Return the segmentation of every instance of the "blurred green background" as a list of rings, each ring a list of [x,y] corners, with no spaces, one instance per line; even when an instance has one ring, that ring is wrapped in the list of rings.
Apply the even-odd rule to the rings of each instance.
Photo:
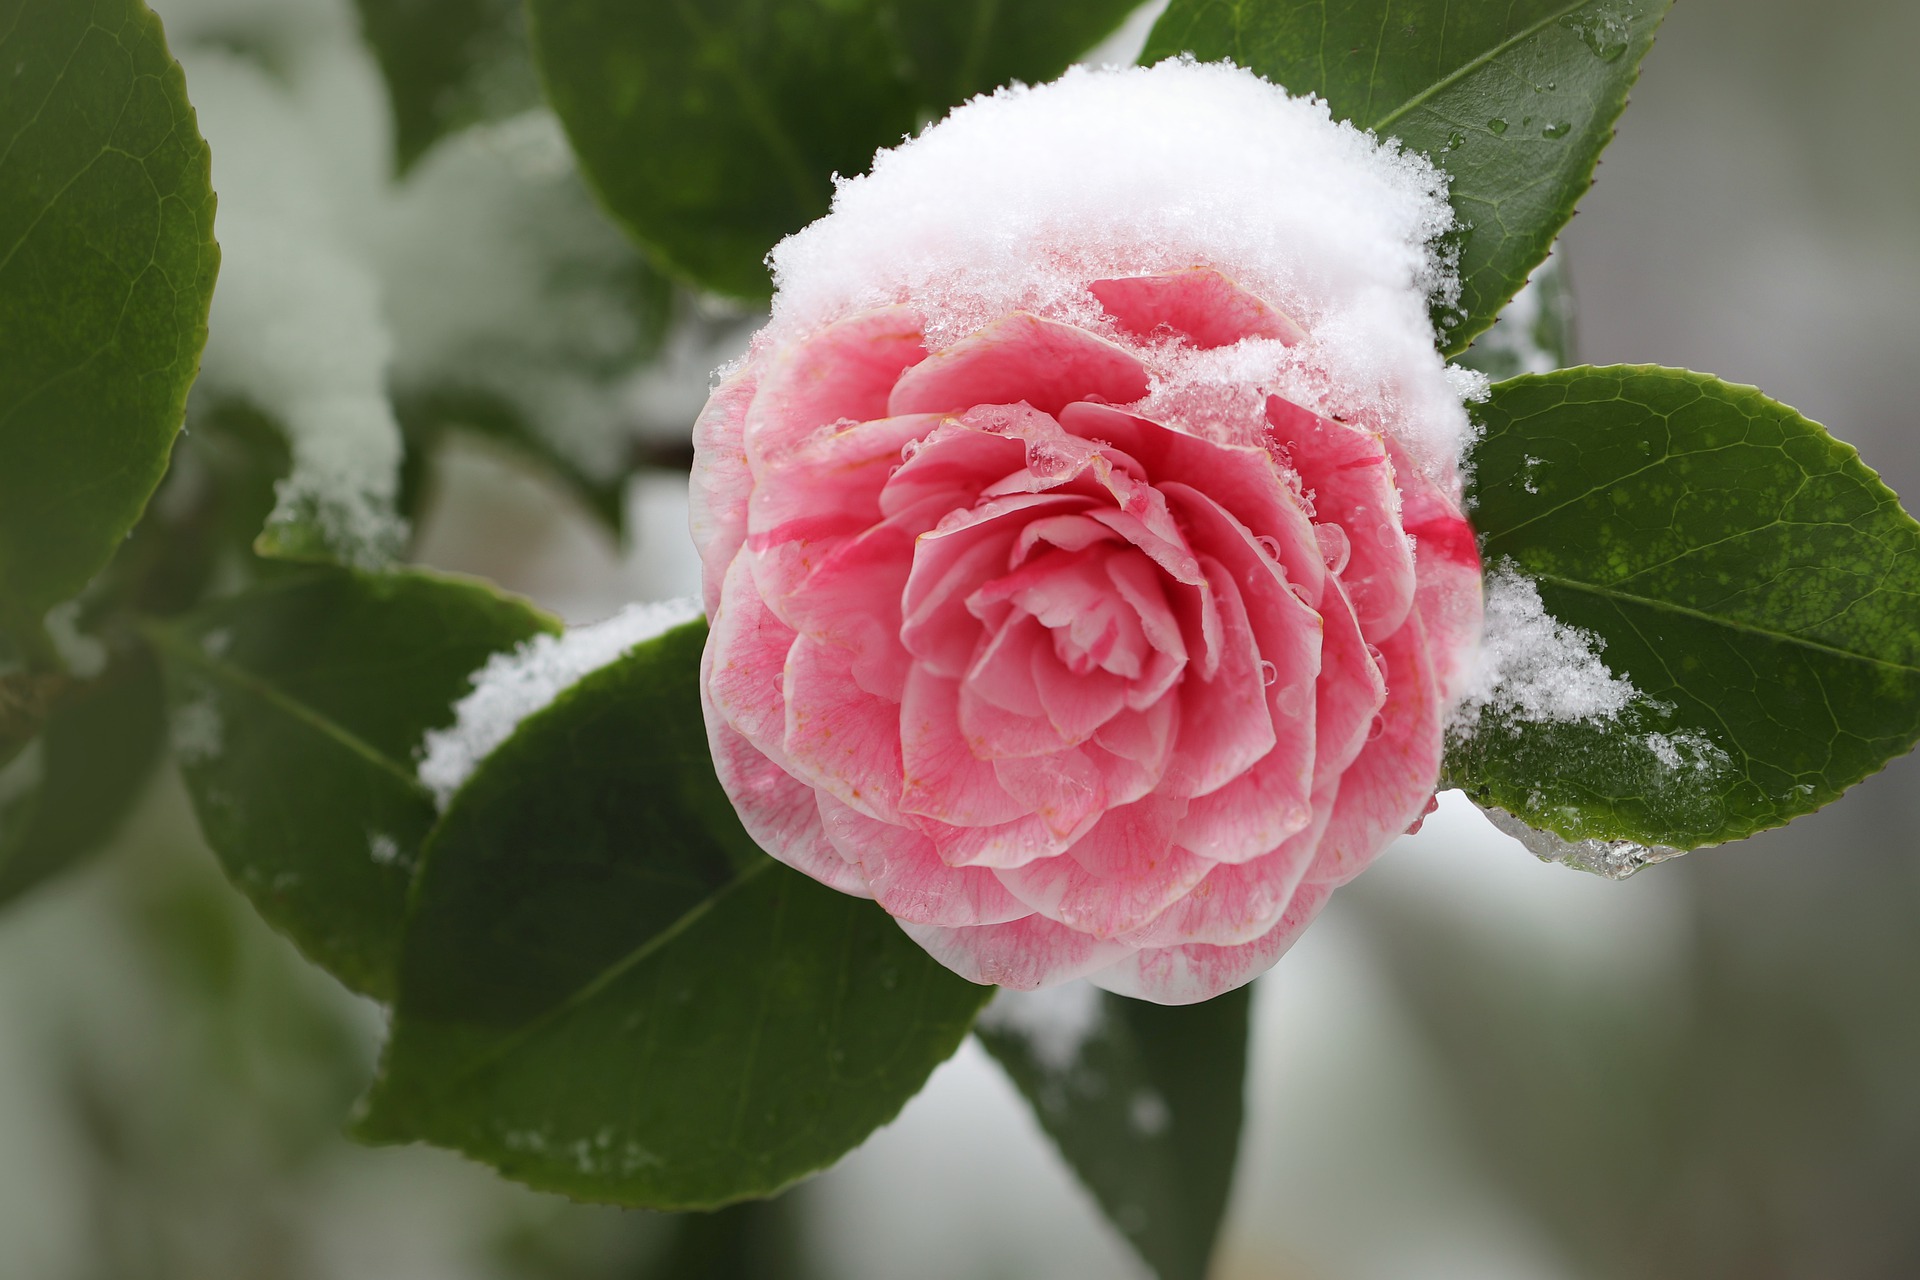
[[[1846,1280],[1920,1273],[1920,764],[1908,757],[1821,814],[1737,847],[1702,852],[1617,885],[1539,863],[1457,804],[1388,854],[1259,986],[1249,1132],[1217,1274],[1224,1280],[1610,1280],[1617,1277]],[[358,1149],[339,1135],[378,1049],[381,1014],[306,965],[224,885],[170,776],[159,780],[109,854],[0,914],[0,1276],[52,1280],[637,1280],[642,1277],[1098,1278],[1138,1273],[985,1056],[970,1044],[901,1119],[832,1172],[771,1206],[693,1222],[583,1208],[521,1190],[443,1152]],[[1676,7],[1592,193],[1562,246],[1578,295],[1582,358],[1684,365],[1764,386],[1855,444],[1910,503],[1920,492],[1920,446],[1910,385],[1920,347],[1920,104],[1910,85],[1920,6],[1906,0],[1690,0]],[[625,550],[566,491],[471,440],[442,452],[414,554],[434,565],[483,573],[577,620],[690,587],[682,482],[656,471],[628,485]],[[386,108],[345,0],[287,0],[333,59],[328,91],[374,119]],[[740,330],[711,315],[641,398],[669,438]],[[257,2],[157,3],[172,32],[216,43]]]

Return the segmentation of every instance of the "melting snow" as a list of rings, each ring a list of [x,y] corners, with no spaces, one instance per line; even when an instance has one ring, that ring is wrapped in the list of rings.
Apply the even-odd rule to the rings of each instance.
[[[981,1023],[991,1029],[1017,1035],[1025,1040],[1037,1063],[1048,1072],[1065,1073],[1077,1064],[1086,1043],[1100,1031],[1104,1018],[1100,992],[1085,980],[1029,992],[1002,989],[981,1015]]]

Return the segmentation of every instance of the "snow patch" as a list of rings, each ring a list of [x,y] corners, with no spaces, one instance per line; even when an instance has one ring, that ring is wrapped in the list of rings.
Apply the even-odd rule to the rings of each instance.
[[[428,731],[420,747],[417,776],[432,792],[442,811],[476,768],[530,716],[550,705],[561,693],[592,672],[613,663],[640,644],[702,615],[697,601],[683,600],[632,604],[605,621],[573,628],[558,636],[540,635],[522,643],[510,652],[494,655],[472,678],[472,691],[454,706],[455,722],[447,728]]]
[[[1534,583],[1506,562],[1493,565],[1485,576],[1485,628],[1475,681],[1453,717],[1456,731],[1468,731],[1484,712],[1491,710],[1508,723],[1560,723],[1614,719],[1639,695],[1631,682],[1614,675],[1600,658],[1606,642],[1588,631],[1561,623],[1547,612]]]
[[[1078,981],[1034,991],[1002,990],[984,1010],[979,1021],[989,1029],[1021,1037],[1025,1041],[1036,1062],[1047,1071],[1058,1074],[1074,1069],[1087,1042],[1099,1032],[1104,1020],[1101,993],[1088,982]]]
[[[1457,298],[1458,282],[1437,245],[1453,224],[1444,175],[1428,161],[1334,119],[1324,101],[1293,97],[1247,70],[1171,59],[1151,68],[1074,68],[1048,86],[1016,86],[970,101],[916,138],[878,155],[868,176],[840,180],[831,214],[780,243],[770,256],[778,291],[763,343],[777,346],[858,310],[908,301],[921,312],[936,351],[1009,311],[1022,310],[1091,327],[1123,342],[1085,287],[1090,280],[1206,265],[1232,277],[1300,321],[1310,336],[1293,349],[1271,344],[1232,371],[1306,407],[1391,432],[1424,464],[1441,471],[1453,465],[1468,429],[1460,392],[1435,350],[1430,304]]]

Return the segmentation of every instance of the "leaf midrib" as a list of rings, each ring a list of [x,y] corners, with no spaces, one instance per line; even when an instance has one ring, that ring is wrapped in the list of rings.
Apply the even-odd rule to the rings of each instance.
[[[261,700],[277,711],[313,729],[401,781],[423,799],[431,801],[432,794],[413,772],[345,727],[278,689],[260,677],[235,664],[211,657],[196,644],[168,629],[155,627],[149,633],[155,644],[169,653],[224,682]]]
[[[1688,617],[1732,630],[1913,676],[1920,676],[1920,667],[1858,652],[1812,638],[1772,629],[1650,596],[1645,596],[1566,576],[1528,571],[1528,576],[1538,583],[1550,584],[1616,602],[1635,605],[1656,611]]]
[[[692,927],[734,893],[757,878],[775,862],[771,857],[763,857],[681,914],[674,921],[602,969],[566,997],[476,1055],[454,1074],[454,1083],[464,1083],[514,1051],[548,1025],[592,1001],[606,989]]]
[[[1538,20],[1441,78],[1367,126],[1377,131],[1390,127],[1425,102],[1489,64],[1507,51],[1575,12],[1589,6],[1594,0],[1578,0]],[[1369,95],[1375,86],[1369,82]]]

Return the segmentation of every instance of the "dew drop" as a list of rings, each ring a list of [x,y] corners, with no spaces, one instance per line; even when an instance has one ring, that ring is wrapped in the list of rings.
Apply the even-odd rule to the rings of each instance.
[[[1281,548],[1277,539],[1269,535],[1260,535],[1255,540],[1267,557],[1275,563],[1279,563],[1281,559]]]
[[[1551,140],[1555,140],[1566,137],[1572,130],[1572,122],[1557,122],[1546,125],[1543,129],[1543,137]]]
[[[1384,681],[1388,675],[1388,664],[1381,650],[1375,644],[1367,643],[1366,648]]]
[[[1462,146],[1466,139],[1466,135],[1462,132],[1457,130],[1450,133],[1443,150],[1450,152]]]
[[[1384,717],[1376,713],[1370,726],[1368,734],[1368,742],[1370,743],[1381,737],[1385,730]]]
[[[1282,716],[1291,719],[1296,719],[1303,713],[1305,706],[1305,697],[1302,687],[1298,685],[1291,685],[1278,692],[1275,696],[1276,711]]]
[[[1487,129],[1497,136],[1505,134],[1509,127],[1508,121],[1503,118],[1493,118],[1488,122]]]
[[[1278,674],[1276,665],[1269,660],[1262,659],[1259,663],[1262,675],[1263,685],[1270,687],[1277,682]]]
[[[1351,559],[1351,541],[1344,528],[1338,524],[1324,523],[1313,526],[1318,547],[1329,571],[1337,575],[1344,571]]]

